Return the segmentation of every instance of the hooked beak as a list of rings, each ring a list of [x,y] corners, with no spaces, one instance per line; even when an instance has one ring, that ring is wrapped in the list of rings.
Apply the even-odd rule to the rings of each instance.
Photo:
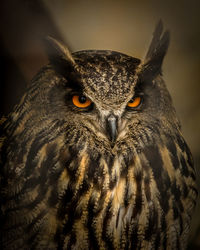
[[[116,139],[117,135],[117,124],[118,120],[116,116],[112,115],[111,115],[109,116],[108,117],[106,123],[106,127],[107,133],[112,143],[114,143]]]

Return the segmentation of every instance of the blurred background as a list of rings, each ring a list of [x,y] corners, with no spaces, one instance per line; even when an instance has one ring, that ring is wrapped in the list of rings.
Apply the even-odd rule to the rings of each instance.
[[[73,51],[88,49],[107,49],[116,50],[138,58],[144,57],[152,37],[152,33],[158,20],[162,19],[166,28],[171,31],[171,40],[170,47],[164,62],[163,69],[164,78],[171,94],[180,120],[181,120],[183,133],[192,151],[198,175],[198,184],[200,188],[200,75],[200,0],[194,0],[170,0],[166,1],[156,0],[103,0],[99,1],[83,0],[1,0],[0,11],[0,96],[0,115],[7,115],[19,100],[32,78],[42,66],[48,63],[43,43],[43,39],[48,35],[64,42]],[[200,203],[198,203],[192,226],[190,249],[200,249]]]

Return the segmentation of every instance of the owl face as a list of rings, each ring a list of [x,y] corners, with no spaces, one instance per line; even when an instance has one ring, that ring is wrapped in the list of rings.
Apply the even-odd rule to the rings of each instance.
[[[44,106],[47,111],[47,115],[52,117],[52,119],[66,120],[69,125],[77,127],[79,133],[86,134],[93,139],[101,141],[111,147],[114,147],[119,142],[129,136],[129,131],[138,131],[138,125],[145,128],[149,124],[159,123],[159,121],[163,121],[163,117],[169,120],[174,115],[170,97],[165,85],[160,76],[146,79],[142,77],[142,73],[138,73],[138,68],[141,62],[140,60],[118,52],[97,50],[92,50],[88,51],[82,51],[73,53],[73,64],[70,60],[70,65],[62,70],[63,64],[54,74],[60,80],[55,80],[54,84],[50,84],[42,78],[41,86],[46,82],[47,87],[40,91],[46,91],[46,103],[43,101],[37,101]],[[39,110],[43,109],[40,106]]]

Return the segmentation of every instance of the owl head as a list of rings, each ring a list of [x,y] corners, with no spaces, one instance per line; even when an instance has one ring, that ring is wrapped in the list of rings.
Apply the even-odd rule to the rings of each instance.
[[[68,135],[73,131],[73,137],[76,143],[81,135],[86,138],[82,141],[91,139],[112,148],[119,143],[130,137],[130,133],[140,136],[139,131],[143,132],[139,128],[149,128],[155,125],[157,127],[168,124],[173,120],[174,125],[175,115],[170,96],[161,77],[161,73],[162,63],[169,44],[169,31],[163,32],[163,26],[161,20],[156,27],[151,44],[144,60],[142,60],[117,52],[108,50],[86,50],[70,53],[66,47],[56,40],[49,37],[47,40],[47,48],[50,64],[37,75],[33,80],[35,87],[38,92],[31,106],[33,110],[38,110],[43,116],[53,120],[66,121],[71,130]]]

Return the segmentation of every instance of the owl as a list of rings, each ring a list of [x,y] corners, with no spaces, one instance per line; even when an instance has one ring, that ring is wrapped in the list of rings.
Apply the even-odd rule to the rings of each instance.
[[[48,38],[47,47],[49,62],[33,79],[29,87],[19,103],[6,119],[2,119],[1,126],[0,190],[1,218],[1,226],[0,233],[2,249],[111,249],[115,250],[132,249],[186,249],[191,217],[196,203],[197,191],[195,183],[195,172],[190,151],[182,135],[181,130],[170,95],[162,78],[162,63],[169,44],[169,31],[164,31],[161,20],[156,26],[151,43],[144,61],[118,52],[107,50],[88,50],[71,53],[64,45],[52,38]]]

